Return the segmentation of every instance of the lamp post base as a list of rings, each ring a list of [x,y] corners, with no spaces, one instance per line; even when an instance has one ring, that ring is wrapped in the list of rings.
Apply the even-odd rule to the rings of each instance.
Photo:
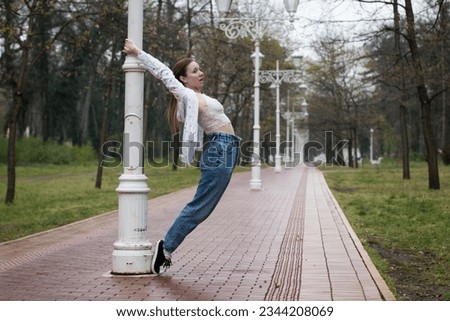
[[[282,171],[281,160],[281,156],[275,156],[275,172],[278,173]]]
[[[146,244],[136,245],[136,247],[145,247],[146,249],[125,250],[115,249],[112,256],[112,274],[151,274],[151,264],[153,256],[151,249],[151,244]]]
[[[114,244],[114,249],[112,255],[112,274],[146,274],[151,273],[151,264],[153,255],[152,250],[152,245],[148,239],[148,220],[147,216],[148,196],[150,189],[146,183],[147,177],[142,174],[122,174],[119,179],[120,183],[116,190],[119,195],[119,235],[118,239]]]
[[[250,183],[250,189],[253,190],[261,190],[262,188],[262,181],[260,180],[251,180]]]

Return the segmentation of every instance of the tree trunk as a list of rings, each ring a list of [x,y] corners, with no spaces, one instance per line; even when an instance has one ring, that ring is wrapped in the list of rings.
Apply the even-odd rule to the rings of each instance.
[[[409,143],[407,123],[407,109],[405,105],[401,103],[399,107],[400,111],[400,129],[401,135],[402,155],[403,179],[411,179],[410,175],[409,152]]]
[[[441,139],[442,153],[442,158],[443,162],[446,166],[450,165],[450,141],[449,118],[449,106],[447,106],[447,86],[448,64],[446,63],[447,53],[447,44],[446,40],[448,39],[448,25],[450,22],[448,16],[448,12],[449,4],[444,0],[440,0],[441,10],[441,21],[440,25],[441,29],[440,31],[441,43],[441,63],[442,85],[442,135]]]
[[[16,161],[16,147],[17,125],[19,116],[23,108],[23,100],[22,93],[18,87],[14,99],[14,106],[13,113],[8,125],[9,131],[8,143],[7,158],[7,191],[5,201],[5,203],[11,203],[14,201],[15,195],[16,169],[15,171]]]
[[[29,23],[28,36],[26,41],[22,45],[22,55],[20,61],[20,68],[16,83],[12,80],[13,90],[13,109],[11,115],[11,117],[8,122],[9,132],[7,155],[7,190],[5,199],[5,203],[13,203],[15,196],[16,174],[15,165],[16,167],[16,143],[19,118],[24,108],[23,93],[25,86],[26,77],[29,70],[29,57],[30,47],[32,44],[31,37],[35,31],[33,29],[34,23],[30,18]],[[30,13],[34,13],[39,1],[35,1],[30,4],[29,9]],[[8,9],[14,12],[10,7],[11,3],[7,3]]]
[[[426,87],[423,68],[416,37],[414,15],[411,0],[405,0],[405,8],[407,20],[407,37],[412,59],[414,72],[413,79],[419,98],[421,105],[421,122],[426,148],[428,166],[429,184],[429,189],[440,189],[438,165],[437,150],[435,139],[432,127],[431,106],[431,102]]]
[[[177,132],[176,134],[172,136],[173,138],[173,153],[172,170],[174,170],[174,171],[178,169],[178,161],[180,154],[180,141],[181,137],[180,136],[180,132]],[[185,162],[188,160],[184,160]]]
[[[5,203],[13,203],[15,196],[15,191],[16,173],[15,169],[16,163],[16,145],[17,133],[19,117],[23,109],[24,102],[23,101],[23,93],[26,76],[28,71],[29,49],[28,43],[26,43],[23,48],[19,75],[18,80],[14,89],[14,96],[13,111],[10,119],[8,123],[9,131],[7,158],[7,191],[5,201]]]
[[[357,132],[357,128],[353,128],[353,134],[354,148],[353,146],[354,152],[354,158],[355,166],[353,167],[357,168],[359,167],[358,160],[359,160],[358,153],[358,145]]]
[[[89,134],[89,114],[91,106],[92,94],[93,87],[95,82],[96,74],[95,72],[91,72],[87,86],[83,90],[83,96],[82,94],[83,99],[79,102],[78,107],[78,112],[80,116],[79,122],[79,126],[80,136],[77,144],[81,146],[87,142]]]
[[[403,175],[403,179],[410,179],[409,151],[408,127],[407,126],[407,109],[405,105],[406,97],[405,77],[403,65],[403,60],[401,48],[400,43],[400,16],[398,10],[398,1],[394,0],[393,8],[394,10],[394,21],[395,53],[397,57],[397,63],[400,68],[400,80],[401,84],[399,101],[400,103],[399,107],[400,117],[400,131],[401,141],[402,159]]]
[[[350,135],[348,142],[348,166],[352,168],[355,168],[354,163],[352,149],[353,151],[353,138],[352,131],[350,128],[349,133],[349,137]]]
[[[111,97],[112,88],[114,81],[115,64],[115,60],[117,48],[117,42],[115,38],[112,47],[112,56],[109,65],[106,78],[106,82],[104,90],[103,99],[103,109],[102,126],[100,135],[100,139],[98,151],[98,164],[96,180],[95,187],[101,189],[102,180],[103,166],[102,167],[103,156],[102,152],[104,143],[105,143],[108,135],[108,119]]]

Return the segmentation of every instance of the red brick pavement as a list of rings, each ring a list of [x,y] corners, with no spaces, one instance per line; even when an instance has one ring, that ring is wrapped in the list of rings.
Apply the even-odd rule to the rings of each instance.
[[[113,245],[117,236],[117,212],[109,213],[16,241],[0,244],[0,300],[248,300],[394,300],[393,296],[371,262],[328,188],[320,171],[305,167],[296,167],[277,174],[271,169],[262,170],[263,190],[249,191],[250,173],[236,173],[220,203],[212,215],[191,234],[174,254],[174,264],[164,275],[114,276],[110,274]],[[150,238],[153,244],[162,237],[181,209],[193,196],[196,188],[190,188],[149,201],[149,222]]]

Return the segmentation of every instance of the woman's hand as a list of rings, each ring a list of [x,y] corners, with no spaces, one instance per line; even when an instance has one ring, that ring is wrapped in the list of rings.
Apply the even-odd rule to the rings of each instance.
[[[139,54],[141,51],[135,44],[132,40],[128,39],[125,39],[125,43],[123,51],[125,53],[128,55],[139,55]]]

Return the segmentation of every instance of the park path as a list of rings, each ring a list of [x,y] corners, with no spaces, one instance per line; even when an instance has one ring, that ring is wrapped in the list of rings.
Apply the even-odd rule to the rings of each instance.
[[[230,185],[213,214],[191,234],[174,254],[174,265],[163,275],[115,276],[110,275],[113,245],[117,236],[117,210],[59,228],[14,241],[0,244],[0,300],[178,300],[284,300],[395,300],[371,261],[328,187],[321,172],[314,168],[299,166],[277,173],[271,168],[262,170],[263,190],[252,192],[249,188],[250,176],[248,172],[234,174]],[[163,235],[183,207],[193,196],[196,188],[189,188],[148,201],[149,237],[153,244]]]

